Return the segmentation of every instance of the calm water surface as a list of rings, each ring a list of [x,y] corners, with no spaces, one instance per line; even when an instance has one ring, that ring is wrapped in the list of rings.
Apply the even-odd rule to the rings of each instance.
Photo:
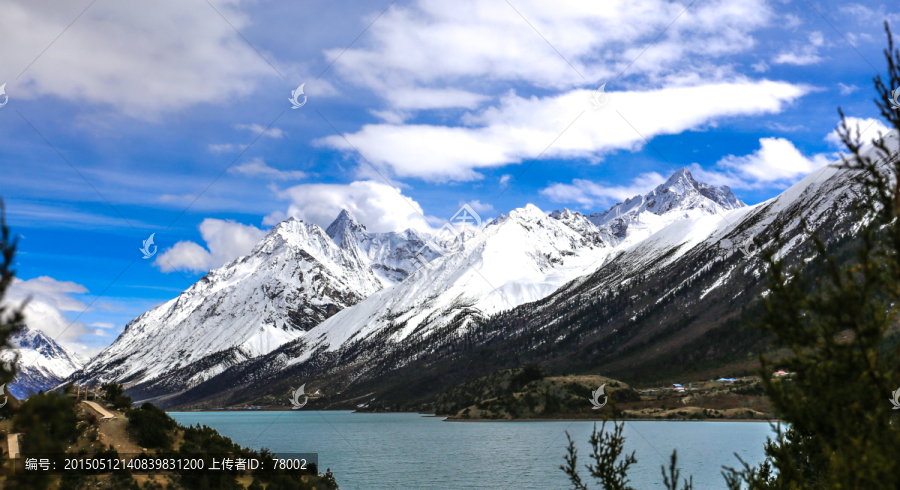
[[[567,443],[565,431],[569,432],[578,445],[580,465],[588,462],[591,422],[444,422],[442,418],[426,417],[416,414],[360,414],[345,412],[286,411],[282,412],[173,412],[169,414],[182,424],[206,424],[242,445],[256,448],[267,447],[275,452],[296,453],[318,453],[320,469],[331,468],[343,490],[417,489],[440,490],[456,489],[527,490],[570,488],[564,473],[560,470]],[[682,475],[693,475],[695,489],[724,489],[721,466],[739,466],[734,453],[753,465],[764,459],[763,444],[773,432],[766,422],[710,422],[638,421],[627,423],[624,431],[627,451],[635,451],[638,461],[629,474],[633,486],[639,490],[662,488],[660,465],[667,462],[673,449],[677,449]],[[582,478],[588,476],[582,466]]]

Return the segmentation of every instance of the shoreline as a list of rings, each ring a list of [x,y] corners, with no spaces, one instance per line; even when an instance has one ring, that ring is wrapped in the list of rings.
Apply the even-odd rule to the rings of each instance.
[[[610,421],[618,422],[639,421],[662,422],[759,422],[757,423],[766,422],[783,422],[777,419],[719,419],[715,418],[707,419],[670,419],[648,418],[629,418],[625,419],[607,419]],[[575,422],[579,421],[588,422],[603,422],[603,419],[590,419],[570,418],[548,419],[497,419],[493,420],[489,419],[451,419],[447,418],[443,421],[452,422],[553,422],[557,421],[562,422]]]
[[[444,422],[563,422],[575,422],[579,421],[590,422],[602,422],[603,418],[536,418],[514,419],[451,419],[449,415],[440,415],[416,412],[361,412],[354,410],[309,410],[313,411],[322,411],[349,412],[353,414],[417,414],[422,417],[433,418],[442,418]],[[665,422],[758,422],[781,423],[781,419],[721,418],[682,419],[642,418],[624,418],[616,422],[638,421]],[[278,410],[272,409],[264,410],[232,410],[228,411],[216,410],[165,411],[167,413],[224,413],[285,412],[292,412],[292,409]]]

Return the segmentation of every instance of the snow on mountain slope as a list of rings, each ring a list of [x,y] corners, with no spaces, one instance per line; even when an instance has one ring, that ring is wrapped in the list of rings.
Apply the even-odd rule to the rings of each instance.
[[[382,283],[369,266],[357,256],[343,250],[318,226],[291,218],[275,226],[249,254],[209,273],[177,297],[131,321],[118,339],[89,363],[75,378],[81,379],[110,380],[132,384],[152,379],[169,371],[182,368],[214,354],[229,351],[231,356],[217,361],[194,373],[191,382],[199,381],[219,372],[231,363],[264,354],[297,337],[337,312],[361,301],[382,287]]]
[[[346,210],[342,211],[333,223],[327,228],[326,232],[340,248],[357,257],[360,262],[370,266],[385,288],[403,280],[422,265],[416,259],[416,252],[426,245],[429,235],[410,229],[402,232],[374,233],[367,232],[365,226],[361,224]],[[427,247],[421,252],[427,262],[439,255]]]
[[[550,213],[550,217],[558,220],[599,246],[609,247],[618,242],[618,238],[612,235],[606,230],[602,230],[592,223],[588,217],[581,213],[564,208],[561,212],[557,210]]]
[[[801,216],[820,238],[827,239],[835,234],[837,229],[858,229],[860,223],[850,222],[852,214],[851,203],[862,193],[855,171],[837,168],[841,161],[837,161],[813,172],[794,184],[777,196],[755,205],[682,220],[668,225],[637,243],[623,248],[621,254],[616,257],[617,267],[605,271],[606,276],[589,290],[578,293],[588,295],[631,281],[637,273],[647,275],[683,260],[698,262],[698,257],[714,257],[714,261],[722,260],[731,255],[746,258],[741,248],[746,244],[752,260],[740,260],[736,266],[742,272],[759,278],[764,272],[761,264],[753,258],[760,246],[767,247],[773,243],[775,228],[779,228],[785,242],[778,249],[779,256],[802,255],[800,248],[805,246],[809,236],[801,225]],[[703,295],[733,279],[734,270],[730,267],[713,279],[713,284]],[[900,138],[897,131],[892,131],[883,137],[887,146],[893,153],[900,152]],[[863,155],[878,158],[877,149],[870,144],[862,148]],[[682,286],[673,282],[660,296],[660,301]],[[710,266],[709,262],[702,261],[691,264],[699,273]],[[571,286],[573,290],[590,279],[585,276]]]
[[[387,326],[402,324],[402,328],[391,340],[398,342],[419,328],[436,328],[461,314],[484,315],[543,297],[567,281],[584,273],[586,269],[610,251],[593,245],[580,234],[545,214],[532,204],[491,221],[480,233],[461,244],[461,250],[436,259],[397,285],[378,292],[359,305],[337,314],[309,332],[310,346],[326,346],[333,351],[349,339],[364,337]]]
[[[638,196],[614,207],[621,212],[609,211],[592,219],[567,209],[546,215],[533,205],[517,209],[492,221],[480,232],[470,236],[458,245],[461,250],[434,260],[426,267],[417,271],[400,284],[377,293],[353,308],[341,312],[310,331],[304,354],[287,364],[296,364],[306,359],[319,347],[333,352],[349,342],[360,341],[382,331],[391,331],[386,342],[400,342],[414,333],[427,337],[428,333],[453,323],[463,330],[469,318],[483,318],[493,313],[546,297],[563,285],[604,265],[635,244],[674,223],[684,223],[687,236],[698,226],[691,223],[703,221],[706,230],[699,239],[706,238],[715,228],[721,214],[746,206],[724,186],[719,188],[699,183],[685,169],[681,169],[668,180],[645,196]]]
[[[83,363],[75,354],[59,344],[39,330],[31,330],[25,325],[22,330],[10,338],[10,343],[14,348],[0,351],[0,361],[11,364],[15,359],[18,372],[14,381],[8,385],[9,392],[19,399],[23,399],[32,394],[42,390],[46,390],[56,387],[74,372],[83,367]]]

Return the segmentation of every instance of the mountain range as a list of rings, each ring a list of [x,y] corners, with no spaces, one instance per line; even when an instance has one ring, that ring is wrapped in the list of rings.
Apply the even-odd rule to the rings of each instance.
[[[330,405],[388,406],[424,400],[447,387],[488,371],[534,361],[563,372],[598,372],[623,379],[674,375],[680,370],[746,363],[748,353],[763,340],[738,328],[764,288],[764,269],[755,251],[771,244],[780,229],[780,251],[792,263],[806,263],[814,254],[807,244],[810,232],[839,247],[854,231],[853,204],[859,193],[851,172],[827,166],[801,180],[773,199],[748,207],[726,187],[700,183],[684,168],[652,191],[617,204],[603,213],[585,214],[565,209],[546,214],[531,204],[508,212],[447,242],[425,232],[372,233],[344,210],[327,229],[291,218],[275,226],[249,254],[210,272],[178,297],[132,320],[117,340],[69,378],[75,382],[123,382],[135,399],[151,399],[162,406],[199,407],[281,396],[300,384],[321,391]],[[895,131],[885,140],[897,147]],[[800,227],[800,217],[805,217],[810,229]]]

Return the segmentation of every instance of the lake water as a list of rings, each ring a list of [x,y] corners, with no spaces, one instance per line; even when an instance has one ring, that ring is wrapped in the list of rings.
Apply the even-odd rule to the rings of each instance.
[[[257,449],[267,447],[277,453],[318,453],[320,470],[331,467],[342,490],[419,489],[447,490],[451,489],[538,490],[571,488],[565,474],[560,470],[567,443],[565,431],[572,435],[579,450],[579,465],[588,464],[589,443],[593,422],[444,422],[442,418],[421,416],[417,414],[359,414],[348,412],[285,411],[281,412],[170,412],[171,416],[184,425],[201,423],[214,428],[237,443]],[[639,490],[663,488],[659,466],[667,463],[673,449],[677,449],[683,476],[692,475],[697,490],[725,488],[720,467],[740,465],[733,453],[754,465],[764,459],[763,444],[773,432],[766,422],[629,421],[624,430],[627,452],[635,451],[638,460],[629,473],[632,486]],[[582,465],[582,477],[588,484],[592,482]]]

